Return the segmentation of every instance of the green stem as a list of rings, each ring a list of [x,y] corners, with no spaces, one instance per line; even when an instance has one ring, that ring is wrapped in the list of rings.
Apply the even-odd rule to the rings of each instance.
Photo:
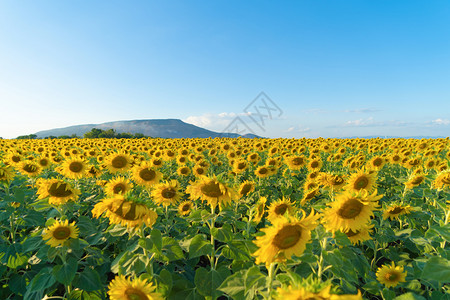
[[[215,219],[216,217],[215,212],[215,208],[212,204],[211,206],[211,215],[212,213],[210,228],[210,242],[212,246],[212,252],[210,258],[210,265],[212,270],[214,270],[216,266],[215,257],[215,246],[214,237],[212,233],[213,228],[214,230],[215,223]]]
[[[273,298],[272,297],[273,282],[276,264],[275,262],[272,262],[269,267],[268,272],[269,281],[268,284],[268,298],[269,300]]]

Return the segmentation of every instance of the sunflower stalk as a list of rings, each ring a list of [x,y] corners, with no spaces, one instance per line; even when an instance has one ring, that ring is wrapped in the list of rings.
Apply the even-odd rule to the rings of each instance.
[[[276,264],[278,263],[272,262],[269,267],[268,270],[268,283],[267,281],[268,287],[268,297],[267,299],[271,300],[272,298],[273,283],[275,272],[276,269],[274,268],[278,265]]]
[[[215,212],[215,206],[211,204],[211,223],[209,227],[210,227],[210,242],[212,246],[212,252],[209,258],[210,258],[210,265],[212,270],[214,270],[216,266],[215,257],[216,252],[215,251],[215,241],[212,232],[215,226],[216,215]]]

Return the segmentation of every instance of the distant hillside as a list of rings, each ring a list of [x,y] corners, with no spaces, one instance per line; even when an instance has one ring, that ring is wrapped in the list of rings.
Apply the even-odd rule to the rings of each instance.
[[[113,129],[118,133],[133,133],[131,134],[141,133],[147,136],[165,138],[212,138],[224,136],[235,138],[240,136],[235,133],[229,133],[225,134],[212,131],[190,124],[184,122],[178,119],[150,119],[148,120],[140,120],[120,121],[110,122],[99,124],[88,124],[72,126],[36,132],[37,138],[42,138],[52,136],[61,136],[65,135],[70,136],[75,134],[79,137],[83,137],[84,133],[88,132],[95,128],[104,130]],[[248,134],[241,137],[254,138],[259,136]]]

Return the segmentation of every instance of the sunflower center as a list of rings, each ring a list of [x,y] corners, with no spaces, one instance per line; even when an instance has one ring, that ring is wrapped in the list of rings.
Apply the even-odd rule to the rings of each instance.
[[[274,209],[276,210],[274,210],[277,215],[283,215],[286,211],[288,208],[288,206],[284,203],[283,203],[279,205]]]
[[[139,176],[142,180],[147,181],[152,181],[156,176],[156,172],[150,169],[146,168],[139,171]]]
[[[346,237],[352,237],[356,235],[360,232],[359,230],[353,231],[351,229],[346,232],[344,233],[348,236]]]
[[[119,183],[114,186],[113,190],[115,194],[123,193],[126,189],[126,185],[122,183]]]
[[[262,168],[258,171],[260,172],[258,173],[263,175],[268,173],[268,169],[266,168]]]
[[[415,185],[419,185],[424,179],[424,177],[423,176],[420,176],[416,177],[410,182]]]
[[[339,185],[343,183],[344,181],[345,180],[341,177],[337,175],[335,177],[334,175],[331,179],[331,184],[334,185]]]
[[[301,226],[297,225],[289,225],[285,226],[280,230],[278,232],[275,236],[272,242],[273,245],[280,249],[286,249],[290,248],[296,244],[300,240],[301,236],[302,230]]]
[[[80,162],[72,162],[71,164],[70,162],[69,169],[70,171],[75,173],[79,173],[83,168],[83,164]]]
[[[383,162],[384,161],[380,158],[376,158],[373,162],[373,165],[376,166],[381,166]]]
[[[244,196],[248,194],[250,191],[252,187],[252,185],[250,184],[245,184],[242,189],[241,191],[241,195],[245,195]]]
[[[20,162],[21,158],[18,156],[13,156],[12,155],[11,160],[16,163]]]
[[[445,184],[450,184],[450,176],[447,176],[443,178],[442,179],[441,181]]]
[[[196,173],[200,175],[204,174],[204,169],[202,168],[197,168],[196,171]]]
[[[314,161],[310,164],[311,168],[317,168],[319,165],[320,164],[316,161]]]
[[[364,205],[359,201],[356,199],[350,199],[345,202],[337,212],[337,214],[341,217],[345,219],[351,219],[357,217],[360,213],[361,212]]]
[[[294,165],[302,165],[303,163],[303,159],[299,157],[297,157],[293,159],[292,162]]]
[[[23,170],[27,172],[28,173],[33,173],[37,171],[37,167],[35,165],[31,164],[25,164],[23,168]]]
[[[217,182],[212,181],[208,183],[203,185],[201,188],[201,192],[205,195],[209,197],[219,197],[223,195],[222,190],[221,192],[220,186],[218,182]]]
[[[184,175],[188,174],[188,168],[181,168],[180,171],[180,173]]]
[[[188,202],[186,205],[185,203],[182,207],[182,211],[189,211],[190,209],[190,205]]]
[[[245,163],[241,162],[239,164],[238,162],[237,168],[240,169],[244,169],[246,165]]]
[[[359,190],[362,189],[366,188],[368,186],[369,182],[368,178],[364,176],[360,176],[362,177],[357,178],[354,184],[355,189]]]
[[[71,190],[66,183],[55,182],[53,183],[52,183],[48,189],[49,196],[62,198],[72,195],[72,191]]]
[[[397,280],[398,276],[398,274],[391,272],[393,273],[386,273],[385,277],[387,281],[393,282]]]
[[[118,215],[124,219],[124,220],[128,220],[133,221],[138,219],[139,217],[136,211],[137,209],[137,205],[133,202],[130,203],[130,207],[129,211],[125,214],[123,212],[123,206],[125,203],[126,202],[122,202],[122,203],[116,211],[113,212]]]
[[[404,211],[404,208],[399,206],[398,206],[394,208],[389,211],[389,213],[394,214],[398,214]]]
[[[138,289],[132,287],[128,287],[125,291],[126,300],[147,300],[149,299],[147,295],[142,291]]]
[[[41,159],[39,162],[40,165],[44,167],[48,165],[48,163],[49,163],[47,159]]]
[[[53,237],[58,240],[64,240],[68,238],[70,236],[71,232],[70,228],[63,226],[61,226],[57,228],[53,231]]]
[[[122,156],[117,156],[112,159],[111,163],[113,167],[118,169],[123,168],[127,165],[128,162],[126,158]]]
[[[162,197],[167,199],[171,199],[175,197],[176,193],[176,191],[172,188],[165,188],[161,193]]]

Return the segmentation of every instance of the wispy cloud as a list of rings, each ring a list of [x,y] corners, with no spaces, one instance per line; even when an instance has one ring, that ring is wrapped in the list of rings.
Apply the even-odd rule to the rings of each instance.
[[[373,113],[382,111],[382,110],[374,108],[366,108],[354,109],[336,110],[317,108],[311,108],[313,109],[308,109],[304,110],[304,112],[312,114],[319,114],[338,113],[354,113],[358,114]]]
[[[347,121],[343,124],[335,126],[329,126],[332,127],[402,127],[410,125],[415,125],[413,124],[414,123],[397,120],[377,121],[372,117],[368,117],[370,118],[362,118],[354,120],[351,120]]]
[[[240,117],[248,116],[248,113],[241,113],[237,114],[232,112],[231,113],[227,112],[223,112],[218,114],[208,113],[203,114],[198,116],[190,116],[182,120],[185,122],[194,125],[201,127],[211,129],[220,130],[227,126],[233,119],[239,116]]]
[[[432,121],[431,120],[432,124],[437,125],[448,125],[450,124],[450,120],[448,119],[443,119],[440,118],[436,119]]]
[[[284,131],[287,133],[303,133],[310,132],[311,130],[311,128],[307,127],[304,128],[300,126],[294,126],[290,127],[286,130]]]

